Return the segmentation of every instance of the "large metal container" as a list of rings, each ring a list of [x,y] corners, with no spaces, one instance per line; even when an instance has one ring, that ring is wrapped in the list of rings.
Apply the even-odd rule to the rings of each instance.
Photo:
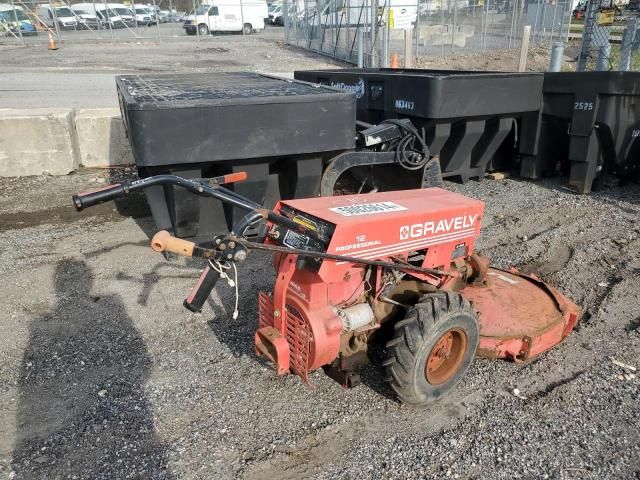
[[[515,121],[522,119],[535,125],[541,102],[543,75],[536,73],[516,73],[399,69],[356,69],[313,71],[295,71],[295,78],[353,92],[357,98],[357,119],[370,123],[377,123],[390,118],[410,118],[415,125],[426,129],[430,153],[439,156],[443,177],[456,177],[462,181],[483,176],[490,163],[496,161],[499,151],[511,162],[515,156],[514,142],[500,148],[514,128]]]
[[[522,159],[521,175],[527,178],[535,178],[542,175],[555,173],[560,169],[569,174],[569,185],[581,193],[591,192],[593,183],[605,173],[613,173],[624,179],[638,178],[640,174],[640,72],[608,72],[553,72],[545,73],[543,89],[543,103],[538,122],[531,125],[531,130],[524,132],[534,143],[533,155]]]
[[[192,178],[206,178],[246,170],[250,180],[231,186],[236,192],[271,207],[278,198],[292,198],[312,195],[316,192],[325,162],[337,153],[354,147],[355,129],[355,100],[352,94],[329,88],[313,86],[300,82],[248,72],[224,73],[117,76],[116,81],[122,115],[140,176],[170,173]],[[172,187],[148,190],[147,196],[157,228],[171,229],[178,236],[204,236],[231,226],[233,219],[215,200],[198,198]]]

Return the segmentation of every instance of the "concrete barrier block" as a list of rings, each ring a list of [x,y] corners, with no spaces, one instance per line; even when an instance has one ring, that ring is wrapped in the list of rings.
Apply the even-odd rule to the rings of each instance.
[[[134,164],[131,148],[126,138],[124,126],[118,108],[103,108],[101,109],[81,109],[77,111],[75,118],[75,126],[78,142],[80,158],[80,164],[85,167],[104,167]]]
[[[74,113],[73,109],[0,109],[0,176],[21,176],[46,174],[59,175],[67,174],[75,170],[79,165],[73,117]]]

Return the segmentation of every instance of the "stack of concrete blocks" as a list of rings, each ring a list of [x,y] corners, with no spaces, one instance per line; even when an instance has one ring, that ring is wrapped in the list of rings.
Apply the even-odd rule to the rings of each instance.
[[[120,166],[134,163],[118,108],[100,109],[39,109],[35,110],[7,109],[0,109],[0,176],[53,175],[64,175],[83,167],[91,168]]]
[[[419,27],[419,45],[426,46],[452,46],[462,48],[466,46],[467,39],[475,35],[475,26],[471,25],[460,25],[456,27],[455,31],[451,31],[452,26],[447,24],[429,25]]]

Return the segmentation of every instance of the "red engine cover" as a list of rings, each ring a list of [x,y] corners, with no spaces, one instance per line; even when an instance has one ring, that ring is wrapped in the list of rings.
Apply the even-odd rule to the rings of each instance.
[[[276,208],[277,212],[283,204],[335,225],[335,231],[327,250],[328,253],[374,260],[406,255],[410,251],[429,248],[422,266],[429,268],[449,267],[454,252],[460,252],[460,257],[472,255],[476,239],[479,235],[484,206],[483,202],[438,188],[401,191],[292,200],[282,201]],[[352,264],[342,262],[324,261],[318,273],[323,282],[340,282]]]

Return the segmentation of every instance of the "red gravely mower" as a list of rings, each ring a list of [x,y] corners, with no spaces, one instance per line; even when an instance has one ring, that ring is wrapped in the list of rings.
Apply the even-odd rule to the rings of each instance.
[[[202,258],[208,264],[184,304],[190,311],[200,311],[219,278],[237,286],[236,264],[244,261],[250,251],[272,252],[276,276],[272,293],[258,292],[259,318],[254,340],[256,353],[274,363],[278,376],[293,372],[308,382],[310,373],[320,368],[347,388],[359,383],[358,368],[368,361],[368,351],[373,344],[386,346],[385,372],[387,380],[402,402],[422,406],[443,397],[461,380],[475,356],[526,362],[556,345],[569,335],[579,318],[579,308],[559,292],[532,275],[489,267],[489,261],[474,251],[484,210],[483,202],[437,188],[280,201],[273,210],[268,210],[220,185],[243,178],[237,174],[204,182],[167,175],[150,177],[74,196],[73,201],[78,210],[156,185],[175,185],[199,195],[212,197],[248,212],[229,232],[198,245],[161,231],[151,241],[152,250]],[[244,232],[262,225],[257,241],[249,241]]]

